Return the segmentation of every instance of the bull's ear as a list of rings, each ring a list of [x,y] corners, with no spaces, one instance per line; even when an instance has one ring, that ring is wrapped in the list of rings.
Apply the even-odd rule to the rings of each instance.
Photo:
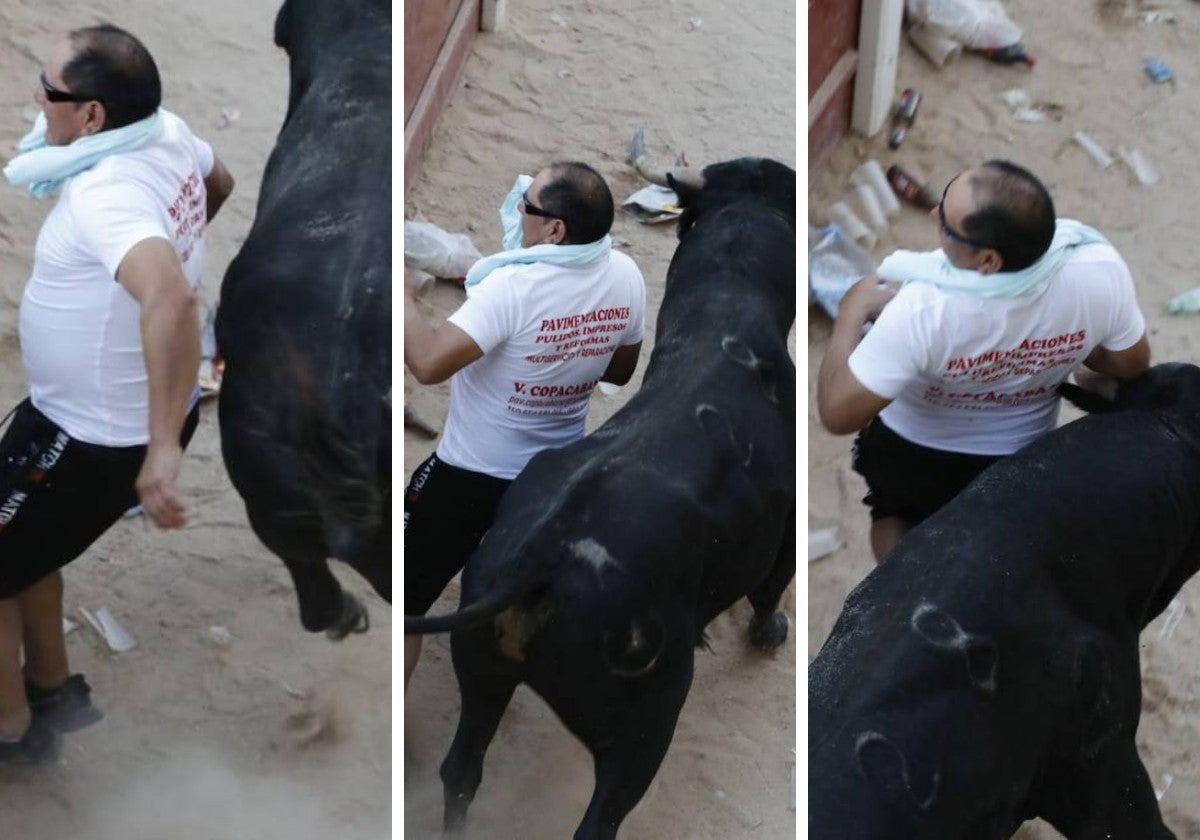
[[[1073,383],[1065,382],[1058,386],[1057,390],[1060,395],[1076,407],[1088,413],[1101,413],[1116,411],[1116,403],[1112,400],[1097,392],[1085,389]]]

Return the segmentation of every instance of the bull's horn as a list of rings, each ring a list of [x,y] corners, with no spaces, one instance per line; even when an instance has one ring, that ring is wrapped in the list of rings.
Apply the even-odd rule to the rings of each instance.
[[[652,183],[665,187],[669,186],[667,179],[668,174],[677,182],[700,190],[704,184],[703,174],[699,169],[690,167],[665,167],[656,163],[646,151],[644,141],[644,128],[639,127],[635,133],[630,148],[629,159],[639,173],[644,178]]]

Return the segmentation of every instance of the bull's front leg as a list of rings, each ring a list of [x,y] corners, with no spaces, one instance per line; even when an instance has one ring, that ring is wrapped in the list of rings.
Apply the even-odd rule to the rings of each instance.
[[[796,510],[794,505],[773,565],[767,576],[747,597],[754,609],[749,625],[749,639],[752,645],[764,651],[773,651],[786,641],[789,625],[787,615],[777,608],[784,592],[795,575],[796,561],[795,547],[796,537]]]
[[[1060,772],[1060,787],[1067,790],[1062,796],[1047,797],[1042,816],[1070,840],[1098,840],[1102,838],[1123,838],[1127,840],[1177,840],[1176,836],[1163,821],[1151,780],[1139,756],[1133,738],[1114,739],[1092,760]]]

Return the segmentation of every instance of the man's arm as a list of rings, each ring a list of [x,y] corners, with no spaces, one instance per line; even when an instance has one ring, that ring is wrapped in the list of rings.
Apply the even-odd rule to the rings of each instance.
[[[1151,355],[1147,334],[1143,334],[1135,344],[1123,350],[1113,351],[1097,345],[1084,361],[1086,367],[1098,373],[1111,375],[1123,380],[1128,380],[1136,377],[1145,371],[1149,366]]]
[[[878,277],[868,276],[857,282],[842,299],[829,344],[819,367],[817,392],[818,412],[822,425],[833,434],[849,434],[861,429],[892,401],[874,393],[861,384],[849,367],[848,359],[861,339],[863,325],[876,318],[896,292],[879,285]]]
[[[464,331],[448,321],[435,327],[425,320],[419,310],[416,300],[417,285],[406,273],[404,291],[404,362],[418,382],[425,385],[438,383],[446,380],[455,373],[483,356],[482,348]]]
[[[145,513],[161,528],[178,528],[186,524],[186,511],[177,486],[178,473],[182,455],[180,436],[195,385],[200,356],[200,342],[196,298],[183,272],[178,256],[167,240],[155,237],[143,240],[128,251],[117,269],[117,281],[139,302],[142,341],[149,386],[149,438],[145,459],[135,484]]]
[[[222,205],[232,192],[235,183],[233,177],[220,159],[214,154],[212,170],[204,180],[207,195],[206,204],[206,221],[211,222]]]
[[[599,381],[622,386],[629,382],[636,368],[643,342],[639,341],[634,344],[619,346],[615,351],[609,363]]]

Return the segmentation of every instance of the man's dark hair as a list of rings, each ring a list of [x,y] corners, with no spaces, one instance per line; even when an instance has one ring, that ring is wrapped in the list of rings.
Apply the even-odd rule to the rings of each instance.
[[[1040,180],[1023,168],[1005,160],[988,160],[973,173],[970,184],[977,210],[965,216],[962,224],[965,234],[974,241],[983,243],[999,252],[1003,261],[1002,271],[1019,271],[1032,265],[1046,253],[1054,236],[1056,224],[1056,214],[1050,194]]]
[[[105,106],[106,119],[102,130],[116,129],[150,116],[161,104],[161,82],[157,66],[146,47],[133,35],[111,24],[102,24],[71,31],[69,37],[74,56],[63,66],[62,77],[72,92],[99,99]]]
[[[578,162],[557,162],[549,166],[549,179],[539,194],[539,207],[563,220],[566,227],[565,244],[585,244],[601,239],[611,230],[614,218],[614,202],[610,190],[603,177],[589,165]]]

